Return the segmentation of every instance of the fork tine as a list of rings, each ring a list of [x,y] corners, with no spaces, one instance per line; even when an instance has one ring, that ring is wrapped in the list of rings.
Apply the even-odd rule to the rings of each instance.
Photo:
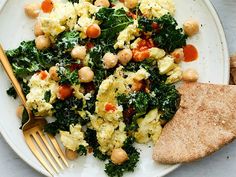
[[[49,138],[54,147],[60,156],[62,160],[66,166],[66,167],[70,167],[69,166],[64,154],[61,149],[56,139],[56,138],[51,135],[48,135]]]
[[[38,145],[45,156],[50,163],[53,168],[54,168],[57,173],[59,173],[59,171],[56,166],[55,164],[48,153],[46,149],[40,140],[38,136],[37,138],[37,133],[36,135],[37,132],[33,133],[31,133],[31,135],[34,139],[37,144]]]
[[[48,142],[48,141],[45,136],[41,131],[38,131],[39,134],[43,141],[45,145],[46,146],[53,157],[62,170],[64,170],[62,163],[59,161],[58,157],[52,149]]]
[[[36,149],[35,145],[31,139],[30,135],[25,135],[25,140],[29,148],[39,161],[48,172],[53,176],[54,173],[48,164],[44,159],[43,157],[42,159],[42,155],[39,153],[38,149]]]

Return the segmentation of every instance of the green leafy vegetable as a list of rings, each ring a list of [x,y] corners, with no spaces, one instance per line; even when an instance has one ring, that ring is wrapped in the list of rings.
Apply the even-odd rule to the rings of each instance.
[[[96,135],[96,131],[92,129],[87,128],[86,132],[85,133],[85,140],[89,145],[89,146],[93,148],[93,156],[97,158],[102,161],[106,161],[104,160],[108,159],[108,156],[104,154],[98,149],[99,145]]]
[[[105,171],[109,177],[122,177],[125,172],[133,172],[135,168],[136,167],[140,157],[140,153],[134,148],[132,144],[134,143],[134,138],[130,137],[129,137],[124,144],[123,148],[126,152],[128,155],[128,157],[129,159],[121,165],[117,165],[113,164],[111,160],[105,165]]]
[[[146,31],[153,32],[152,37],[155,43],[158,47],[163,49],[168,52],[171,52],[177,48],[180,48],[186,45],[186,41],[187,37],[183,32],[183,28],[178,28],[178,25],[176,21],[170,14],[166,14],[160,18],[148,19],[144,17],[139,18],[139,26],[143,31],[148,32]],[[158,24],[158,29],[153,29],[152,26],[153,22],[154,23]]]
[[[107,155],[102,153],[97,147],[95,150],[94,148],[93,155],[94,157],[100,159],[98,160],[104,161],[108,159],[108,156]]]
[[[59,67],[58,73],[59,79],[60,77],[59,83],[62,84],[71,85],[75,85],[79,84],[78,70],[70,71],[70,69],[66,69],[66,68]]]
[[[87,154],[87,150],[85,146],[81,145],[80,145],[77,151],[77,153],[81,156],[86,156]]]
[[[102,33],[99,39],[104,41],[111,40],[109,41],[115,40],[117,39],[117,35],[123,30],[130,24],[133,22],[132,18],[128,17],[124,9],[123,8],[115,10],[116,9],[108,8],[102,8],[96,13],[96,17],[99,21],[103,21],[102,22],[100,26],[102,30]],[[109,35],[109,39],[108,37]]]
[[[57,49],[64,49],[62,50],[60,51],[62,52],[67,52],[68,50],[71,51],[75,46],[76,45],[79,43],[80,39],[79,34],[81,34],[77,31],[70,31],[68,32],[64,32],[60,34],[57,38],[56,43],[55,45]]]
[[[17,92],[16,92],[14,87],[10,87],[7,91],[7,94],[15,99],[16,99],[17,95]]]
[[[76,98],[75,96],[71,97],[66,100],[62,101],[63,100],[58,100],[53,104],[54,112],[53,116],[56,118],[56,121],[48,124],[45,126],[44,130],[49,133],[53,135],[54,135],[59,131],[57,130],[69,131],[69,128],[71,124],[75,124],[84,122],[84,120],[78,113],[78,111],[82,110],[83,106],[83,101]]]
[[[24,108],[22,116],[21,125],[20,129],[22,129],[23,125],[29,120],[29,117],[26,109]]]
[[[30,89],[28,85],[28,81],[24,79],[24,80],[19,78],[18,80],[21,85],[24,95],[27,95],[30,91]],[[17,96],[18,96],[16,91],[15,91],[14,87],[10,87],[7,91],[7,94],[15,99]]]
[[[158,106],[160,111],[162,111],[161,119],[169,121],[167,120],[169,120],[173,117],[177,110],[179,106],[180,98],[180,96],[174,85],[166,84],[161,84],[159,87],[154,90],[154,92],[158,101]]]
[[[47,102],[49,102],[51,98],[51,91],[49,90],[45,92],[44,96],[44,100]]]

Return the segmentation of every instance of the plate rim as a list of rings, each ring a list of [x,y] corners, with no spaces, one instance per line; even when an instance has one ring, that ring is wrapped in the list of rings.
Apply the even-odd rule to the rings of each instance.
[[[222,84],[228,84],[229,82],[230,67],[228,46],[225,33],[223,27],[222,23],[218,14],[214,6],[210,0],[203,0],[203,1],[211,14],[212,15],[218,29],[220,36],[221,44],[221,48],[223,52],[224,64],[224,83]],[[0,123],[0,132],[5,141],[18,156],[27,164],[33,169],[45,176],[50,176],[50,174],[41,166],[42,167],[30,163],[30,159],[23,155],[14,142],[10,140],[10,137]],[[158,177],[162,177],[170,173],[175,170],[182,165],[180,164],[176,164],[162,171],[161,174],[158,175]],[[2,0],[0,3],[0,13],[4,6],[8,0]]]

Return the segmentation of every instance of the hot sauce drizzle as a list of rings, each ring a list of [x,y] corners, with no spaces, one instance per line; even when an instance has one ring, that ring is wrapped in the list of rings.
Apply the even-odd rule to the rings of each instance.
[[[186,45],[184,48],[183,46],[184,57],[184,61],[187,62],[191,62],[197,60],[198,56],[198,51],[195,46],[194,46],[190,44]]]

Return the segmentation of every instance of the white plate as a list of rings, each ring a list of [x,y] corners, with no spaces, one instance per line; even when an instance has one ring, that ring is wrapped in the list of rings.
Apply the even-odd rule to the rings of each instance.
[[[177,7],[176,18],[180,25],[187,19],[192,18],[199,20],[202,25],[200,34],[188,40],[188,43],[193,43],[198,48],[200,56],[197,61],[190,63],[184,63],[183,68],[193,67],[197,69],[200,74],[200,82],[206,82],[228,84],[229,76],[229,69],[228,52],[224,32],[218,17],[211,3],[207,0],[190,0],[186,1],[180,0],[174,0]],[[43,168],[30,151],[24,141],[21,130],[19,130],[20,123],[15,114],[15,110],[19,102],[7,96],[6,91],[9,87],[10,84],[1,67],[0,69],[0,111],[1,115],[0,124],[0,130],[3,136],[14,151],[26,162],[35,169],[45,175],[48,175],[47,171]],[[33,39],[33,26],[34,20],[29,19],[24,15],[23,6],[28,1],[8,0],[7,2],[0,12],[0,20],[1,24],[0,33],[0,41],[5,48],[8,49],[17,47],[22,40],[26,40]],[[150,177],[163,176],[178,167],[178,165],[168,166],[170,165],[161,165],[154,162],[151,157],[152,149],[145,146],[139,146],[142,149],[140,162],[134,173],[127,174],[126,176],[141,176]],[[76,162],[71,163],[71,167],[63,172],[60,176],[69,177],[71,176],[86,177],[96,176],[103,177],[107,176],[103,173],[104,166],[103,164],[91,156],[79,158]],[[0,0],[0,9],[5,0]]]

